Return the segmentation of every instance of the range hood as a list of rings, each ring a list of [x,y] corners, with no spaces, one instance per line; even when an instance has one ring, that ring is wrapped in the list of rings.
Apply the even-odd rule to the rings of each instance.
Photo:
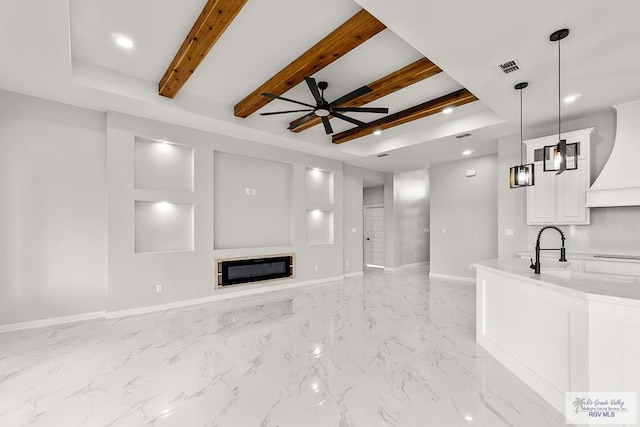
[[[590,189],[586,190],[586,207],[640,206],[640,100],[614,106],[617,112],[617,123],[615,140],[612,152],[606,164]]]

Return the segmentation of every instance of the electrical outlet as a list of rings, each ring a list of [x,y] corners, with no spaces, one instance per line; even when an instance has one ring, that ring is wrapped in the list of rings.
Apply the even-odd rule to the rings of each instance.
[[[258,193],[257,192],[255,188],[253,189],[251,189],[251,195],[254,196]]]
[[[413,253],[413,257],[415,258],[416,257],[416,253]]]
[[[251,193],[251,189],[249,188],[245,188],[245,191],[246,195],[250,195]]]
[[[446,234],[447,231],[446,228],[443,228],[442,231],[443,234]]]
[[[352,228],[351,231],[352,233],[356,233],[357,231],[357,229],[356,228]]]
[[[318,271],[318,266],[317,265],[314,267],[315,271]]]
[[[514,234],[514,230],[512,229],[505,229],[505,235],[508,236],[513,236]]]
[[[163,292],[163,285],[161,284],[156,284],[156,292],[158,293]]]
[[[346,263],[346,266],[349,266],[349,261],[346,261],[345,265]]]

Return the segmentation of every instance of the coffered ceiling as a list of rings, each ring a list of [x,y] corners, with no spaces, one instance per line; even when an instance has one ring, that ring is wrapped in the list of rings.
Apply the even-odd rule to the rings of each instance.
[[[566,119],[609,108],[613,104],[640,98],[640,61],[636,52],[640,44],[640,31],[635,24],[640,8],[635,0],[620,0],[614,4],[592,0],[517,2],[502,0],[447,2],[399,0],[323,0],[216,0],[208,3],[219,12],[208,21],[201,15],[207,0],[135,0],[52,0],[38,3],[9,0],[0,3],[0,52],[14,64],[0,70],[0,88],[102,110],[118,111],[325,156],[380,170],[409,170],[459,158],[463,149],[472,149],[474,156],[495,153],[497,136],[517,132],[517,95],[512,86],[519,81],[530,81],[525,98],[527,124],[524,128],[549,124],[555,120],[557,52],[547,35],[564,26],[572,31],[563,44],[563,83],[566,93],[581,94],[578,102],[563,107]],[[329,82],[325,98],[332,100],[366,84],[374,92],[352,104],[389,108],[389,115],[348,113],[352,117],[373,125],[360,130],[341,120],[332,120],[333,136],[327,134],[317,118],[294,133],[286,128],[302,114],[260,116],[263,112],[296,109],[294,104],[259,96],[263,91],[308,103],[315,103],[303,77]],[[312,49],[359,13],[369,15],[381,25],[348,47],[347,40],[323,44],[321,53]],[[184,56],[187,66],[174,59],[199,18],[205,25],[196,40],[205,44]],[[403,70],[426,62],[434,66],[410,83],[394,80]],[[132,38],[135,47],[125,51],[114,44],[114,32]],[[512,59],[517,61],[521,70],[505,76],[496,65]],[[440,113],[448,101],[464,99],[450,116]],[[472,133],[467,139],[454,138],[461,133]],[[380,136],[370,134],[376,128],[384,129]]]

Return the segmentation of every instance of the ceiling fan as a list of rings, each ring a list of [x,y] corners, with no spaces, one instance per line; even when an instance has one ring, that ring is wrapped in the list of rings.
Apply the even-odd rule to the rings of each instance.
[[[341,107],[339,106],[373,90],[367,86],[363,86],[339,98],[332,102],[328,102],[324,97],[324,90],[328,88],[328,83],[323,81],[316,83],[316,79],[309,77],[304,78],[316,102],[315,106],[310,104],[291,99],[264,92],[260,95],[294,103],[308,107],[304,109],[259,113],[263,116],[301,112],[310,112],[307,115],[291,123],[288,129],[292,130],[316,117],[320,117],[324,126],[326,134],[333,134],[333,129],[327,116],[331,116],[352,123],[362,128],[368,124],[361,121],[347,116],[341,113],[348,112],[359,112],[388,114],[388,108],[370,107]]]

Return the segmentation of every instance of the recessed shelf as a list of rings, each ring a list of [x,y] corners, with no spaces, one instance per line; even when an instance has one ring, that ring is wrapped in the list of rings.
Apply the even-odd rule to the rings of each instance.
[[[306,216],[307,244],[313,245],[314,244],[332,244],[334,236],[333,229],[334,215],[332,211],[325,211],[316,209],[306,211]]]
[[[306,167],[306,184],[307,204],[332,204],[334,199],[333,190],[333,172],[314,168]]]
[[[135,145],[135,178],[134,185],[136,189],[148,189],[187,192],[193,192],[193,147],[166,142],[154,141],[140,138],[136,138]]]
[[[135,217],[135,253],[189,251],[193,250],[193,205],[182,203],[135,201],[134,213]]]

